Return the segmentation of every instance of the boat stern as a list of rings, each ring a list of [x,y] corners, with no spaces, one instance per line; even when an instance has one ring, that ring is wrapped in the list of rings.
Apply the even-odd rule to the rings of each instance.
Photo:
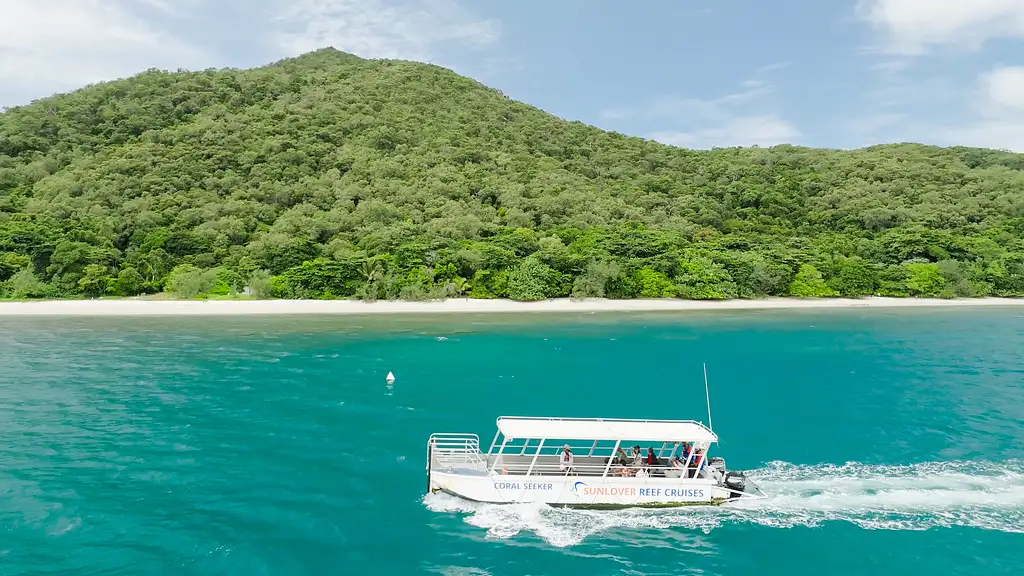
[[[426,469],[428,478],[427,491],[431,493],[441,490],[453,491],[453,480],[461,476],[479,477],[488,475],[486,455],[480,450],[479,439],[475,434],[440,433],[429,436],[427,447]]]

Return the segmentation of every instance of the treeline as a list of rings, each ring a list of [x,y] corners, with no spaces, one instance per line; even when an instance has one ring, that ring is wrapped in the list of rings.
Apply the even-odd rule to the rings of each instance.
[[[0,298],[53,298],[169,292],[187,298],[249,293],[258,297],[400,299],[418,300],[460,296],[530,300],[565,296],[625,298],[675,297],[697,299],[884,295],[958,297],[1024,295],[1024,155],[980,149],[893,145],[846,152],[801,148],[683,150],[560,120],[442,68],[406,62],[361,60],[329,49],[254,70],[216,70],[193,73],[152,72],[46,99],[0,114]]]

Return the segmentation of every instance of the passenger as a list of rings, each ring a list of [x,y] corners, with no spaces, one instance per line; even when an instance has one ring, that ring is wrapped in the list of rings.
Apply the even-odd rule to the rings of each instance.
[[[673,467],[681,469],[680,476],[684,476],[688,475],[687,466],[692,450],[691,445],[687,442],[682,442],[680,448],[680,454],[673,462]]]
[[[560,462],[559,466],[560,472],[566,475],[574,471],[573,468],[574,457],[568,444],[563,446],[563,450],[560,458]]]
[[[663,476],[664,471],[659,469],[660,462],[652,447],[649,447],[647,452],[646,461],[647,468],[650,475],[656,475]]]
[[[665,476],[668,478],[678,478],[682,477],[686,464],[685,460],[680,458],[679,456],[676,456],[671,459],[669,469],[665,470]]]
[[[703,459],[703,451],[699,449],[693,449],[693,456],[689,472],[690,477],[697,477],[698,474],[703,467],[704,464]]]
[[[616,449],[616,453],[605,462],[610,462],[611,467],[610,470],[611,475],[616,476],[631,476],[632,472],[629,467],[631,462],[631,460],[625,451],[620,447]]]
[[[641,448],[638,444],[632,447],[631,454],[632,460],[631,465],[636,468],[640,468],[643,467],[643,456],[641,452]]]

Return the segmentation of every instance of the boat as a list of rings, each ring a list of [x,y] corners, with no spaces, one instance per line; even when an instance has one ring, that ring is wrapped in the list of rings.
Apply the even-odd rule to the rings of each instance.
[[[653,508],[719,504],[766,497],[752,480],[739,471],[727,470],[724,458],[707,456],[711,446],[718,443],[718,436],[701,422],[690,420],[655,420],[500,416],[497,420],[497,431],[487,452],[483,452],[477,434],[457,433],[434,433],[427,439],[428,492],[442,492],[470,501],[500,504],[541,503],[558,507],[605,509],[640,507]],[[645,458],[649,450],[656,460],[652,465],[644,458],[634,458],[638,446]]]

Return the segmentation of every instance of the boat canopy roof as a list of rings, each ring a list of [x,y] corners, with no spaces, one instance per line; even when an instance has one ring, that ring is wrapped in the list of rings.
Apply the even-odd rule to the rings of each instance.
[[[498,429],[505,438],[599,440],[615,441],[704,442],[709,443],[718,441],[718,436],[701,423],[690,420],[649,420],[515,417],[502,416],[497,419]]]

